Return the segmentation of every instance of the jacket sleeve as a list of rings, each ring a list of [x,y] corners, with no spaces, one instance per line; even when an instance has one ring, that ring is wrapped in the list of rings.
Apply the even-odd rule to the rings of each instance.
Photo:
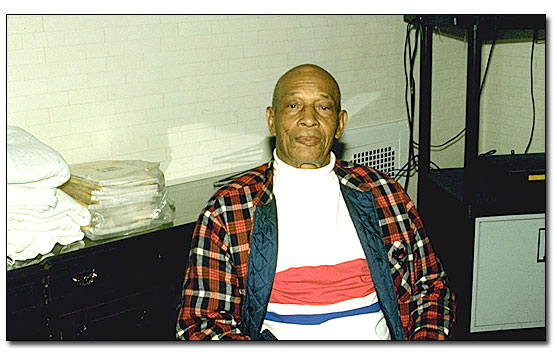
[[[239,293],[239,280],[236,273],[236,268],[230,252],[230,244],[226,242],[227,235],[225,227],[217,212],[218,207],[214,206],[207,208],[200,216],[193,234],[188,266],[186,271],[182,294],[182,305],[178,317],[176,328],[176,338],[185,340],[190,339],[250,339],[243,335],[239,327],[241,315],[241,297]]]
[[[451,329],[455,318],[455,298],[448,286],[448,278],[440,262],[436,256],[425,232],[422,222],[412,201],[407,197],[406,208],[410,223],[412,236],[410,246],[412,253],[412,258],[410,267],[412,280],[412,285],[407,314],[409,320],[406,335],[410,340],[445,340],[449,338]]]

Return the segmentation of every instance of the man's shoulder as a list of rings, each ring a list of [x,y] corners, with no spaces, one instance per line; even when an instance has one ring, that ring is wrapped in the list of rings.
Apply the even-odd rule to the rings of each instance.
[[[270,166],[269,163],[266,163],[236,175],[218,189],[214,194],[212,198],[231,197],[249,193],[256,193],[260,191],[267,178],[267,172]]]
[[[349,183],[358,189],[367,190],[374,188],[378,188],[383,189],[389,193],[393,192],[397,192],[401,189],[399,184],[387,174],[381,171],[371,167],[343,160],[338,160],[337,169],[337,174],[343,179],[345,183]],[[387,185],[391,187],[384,187]]]
[[[404,188],[396,181],[387,174],[383,172],[373,168],[348,162],[349,163],[341,162],[338,168],[337,174],[340,178],[341,183],[353,189],[363,192],[370,192],[373,196],[377,208],[383,209],[378,213],[381,220],[385,220],[387,217],[392,218],[396,218],[392,221],[399,221],[400,217],[396,216],[404,212],[415,211],[415,206]]]

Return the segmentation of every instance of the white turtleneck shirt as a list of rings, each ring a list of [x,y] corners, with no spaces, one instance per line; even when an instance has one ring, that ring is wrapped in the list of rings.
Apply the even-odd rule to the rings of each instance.
[[[377,339],[391,339],[385,321],[379,306],[363,250],[342,195],[338,178],[334,172],[335,156],[331,151],[329,164],[317,169],[299,169],[289,165],[278,158],[275,149],[273,168],[273,193],[276,199],[278,224],[278,253],[276,274],[266,317],[262,329],[269,329],[278,339],[298,340],[352,339],[356,340]]]

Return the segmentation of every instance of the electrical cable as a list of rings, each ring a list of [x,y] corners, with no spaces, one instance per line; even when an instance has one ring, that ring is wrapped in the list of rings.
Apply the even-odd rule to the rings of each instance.
[[[405,105],[406,109],[409,128],[411,133],[412,128],[409,126],[412,126],[412,119],[410,111],[410,108],[408,104],[408,97],[409,85],[408,72],[406,62],[406,57],[408,46],[411,46],[410,39],[409,39],[412,23],[408,23],[407,25],[405,41],[404,47],[403,58],[403,65],[405,76]],[[409,150],[407,163],[399,170],[405,170],[405,167],[410,164],[410,160],[411,156],[410,150]],[[394,179],[397,180],[399,176],[400,171],[395,175]],[[409,138],[409,143],[411,144],[412,139]],[[404,189],[407,190],[407,188]]]
[[[399,179],[404,176],[404,173],[406,173],[408,169],[407,168],[407,167],[409,163],[407,162],[399,169],[395,169],[392,171],[398,171],[393,177],[394,180],[398,182]],[[441,167],[434,162],[430,160],[430,164],[434,166],[437,169],[441,169]],[[414,155],[413,161],[416,165],[417,164],[417,160],[419,157],[419,155]]]
[[[414,154],[413,145],[413,139],[415,103],[415,82],[413,72],[414,64],[417,52],[418,40],[421,28],[419,22],[414,23],[408,23],[405,41],[403,57],[403,61],[405,76],[405,101],[409,126],[409,141],[408,160],[406,164],[406,171],[404,167],[400,170],[405,170],[407,175],[405,181],[404,189],[408,191],[408,185],[412,170],[418,166],[415,160],[416,155]],[[416,24],[414,47],[412,50],[412,44],[410,38],[410,34],[413,24]],[[410,66],[410,74],[408,71],[406,64],[406,56],[408,52],[408,59]],[[408,93],[410,90],[410,107],[408,104]]]
[[[416,89],[414,77],[414,64],[417,52],[418,42],[420,31],[421,26],[418,24],[415,31],[414,48],[411,58],[410,65],[410,78],[411,100],[411,106],[412,126],[409,137],[412,142],[414,139],[413,134],[414,128],[415,100],[415,91]],[[417,162],[415,162],[414,153],[414,149],[412,145],[409,145],[410,159],[411,162],[408,168],[407,172],[407,176],[405,180],[405,190],[408,190],[409,181],[411,174],[411,170],[417,167]],[[414,165],[411,164],[414,163]]]
[[[491,60],[494,46],[495,46],[496,38],[496,27],[494,27],[494,36],[492,40],[492,44],[491,45],[487,63],[486,64],[486,70],[484,73],[481,85],[480,84],[480,89],[479,93],[481,96],[486,79],[490,65]]]
[[[496,28],[494,28],[494,37],[492,41],[486,66],[486,70],[484,73],[482,81],[479,92],[480,96],[483,91],[483,89],[487,76],[493,52],[493,49],[495,45],[496,37]],[[458,139],[466,130],[466,128],[463,128],[459,133],[445,142],[441,144],[437,145],[430,145],[431,148],[442,148],[447,145]]]
[[[408,161],[397,173],[394,178],[396,180],[406,173],[404,189],[408,191],[408,185],[412,170],[417,170],[418,166],[416,159],[420,156],[414,153],[414,148],[419,148],[419,143],[415,142],[413,137],[414,125],[415,97],[415,81],[413,75],[413,70],[418,42],[418,38],[421,30],[420,21],[408,22],[403,55],[405,78],[405,102],[409,127],[409,142]],[[491,45],[485,71],[482,80],[479,91],[479,96],[482,93],[486,80],[491,61],[496,40],[496,26],[493,30],[494,34]],[[466,127],[454,136],[446,141],[438,145],[430,145],[430,148],[442,148],[450,144],[461,137],[466,132]],[[415,25],[415,34],[414,49],[412,46],[410,36],[412,25]],[[410,74],[407,68],[407,53],[410,66]],[[430,159],[430,164],[434,165],[437,169],[441,168]],[[410,107],[408,101],[408,94],[410,90]]]
[[[407,174],[408,167],[411,163],[409,159],[402,167],[403,168],[392,170],[395,171],[399,170],[398,171],[393,177],[393,179],[397,181],[402,177],[403,177],[406,172]],[[413,160],[414,158],[414,163],[419,156],[418,155],[414,155]]]
[[[430,145],[431,148],[441,148],[451,143],[459,138],[466,130],[466,128],[463,128],[458,134],[441,144],[437,145]],[[416,142],[414,142],[415,147],[417,147],[420,145]]]
[[[530,86],[532,106],[532,124],[530,136],[529,141],[523,154],[527,154],[528,151],[531,145],[533,138],[535,123],[535,104],[533,84],[533,64],[534,46],[537,35],[537,30],[534,30],[532,42],[530,62]]]

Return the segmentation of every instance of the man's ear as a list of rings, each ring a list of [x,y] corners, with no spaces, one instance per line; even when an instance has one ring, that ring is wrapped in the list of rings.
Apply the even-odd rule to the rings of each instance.
[[[347,119],[347,113],[345,110],[341,110],[341,111],[338,116],[339,116],[339,118],[337,128],[335,135],[335,138],[338,139],[342,136],[346,123]]]
[[[266,109],[266,115],[268,127],[270,132],[272,136],[276,136],[275,116],[275,113],[272,107],[270,106],[269,105]]]

